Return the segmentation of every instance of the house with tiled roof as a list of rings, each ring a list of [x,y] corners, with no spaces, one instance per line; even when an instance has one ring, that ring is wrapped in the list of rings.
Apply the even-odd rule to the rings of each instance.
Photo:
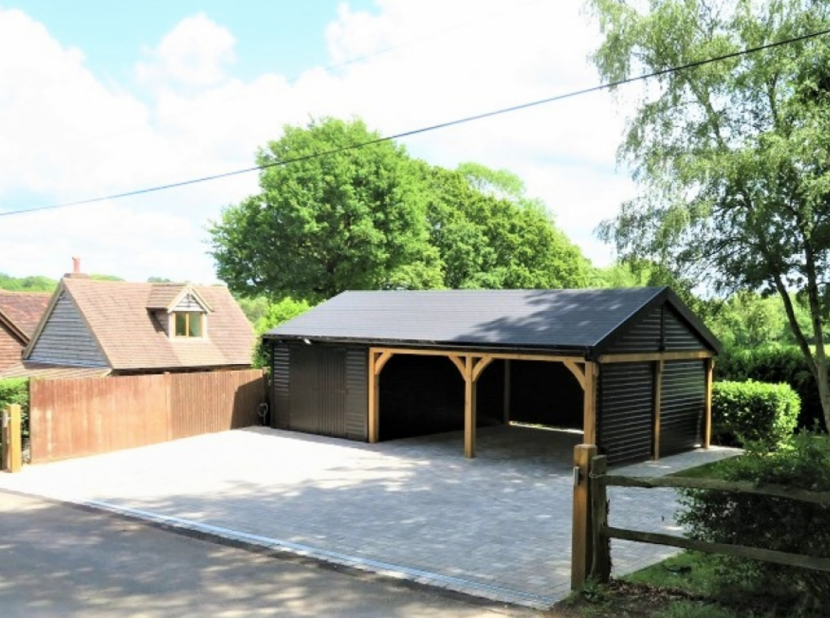
[[[165,283],[141,283],[95,280],[74,271],[61,280],[23,353],[22,362],[0,373],[0,377],[20,376],[41,377],[83,377],[174,372],[206,371],[250,368],[255,336],[252,326],[226,287]]]
[[[0,371],[20,362],[22,353],[25,347],[29,342],[49,302],[51,295],[47,292],[25,292],[0,290]]]

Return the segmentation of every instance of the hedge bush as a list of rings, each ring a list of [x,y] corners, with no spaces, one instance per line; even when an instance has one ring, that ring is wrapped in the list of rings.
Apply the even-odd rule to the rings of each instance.
[[[743,446],[750,442],[763,443],[771,449],[777,448],[789,439],[796,427],[801,405],[798,395],[788,384],[773,384],[751,381],[744,382],[717,382],[713,384],[712,399],[712,428],[713,440],[719,444],[733,446]]]
[[[801,412],[796,425],[800,428],[812,430],[817,427],[824,428],[823,415],[816,381],[809,369],[806,360],[800,350],[795,346],[773,344],[749,349],[727,349],[716,359],[715,380],[720,381],[743,381],[752,380],[760,382],[789,384],[798,394],[801,400]]]
[[[784,498],[705,490],[681,490],[681,509],[677,522],[686,527],[688,536],[700,540],[748,546],[818,557],[830,557],[830,518],[827,507]],[[761,486],[769,484],[820,492],[830,491],[830,440],[827,436],[803,432],[790,438],[784,447],[773,453],[750,449],[745,455],[726,461],[720,471],[720,477],[728,481],[745,481]],[[768,594],[775,598],[779,606],[789,605],[784,615],[793,615],[800,609],[823,614],[821,604],[830,599],[830,573],[734,558],[719,555],[717,572],[724,589],[737,593],[742,589],[752,595]]]
[[[0,379],[0,411],[5,410],[10,404],[20,404],[22,412],[22,430],[24,441],[28,439],[29,433],[29,424],[28,420],[29,404],[29,384],[27,378],[8,378],[4,379]]]

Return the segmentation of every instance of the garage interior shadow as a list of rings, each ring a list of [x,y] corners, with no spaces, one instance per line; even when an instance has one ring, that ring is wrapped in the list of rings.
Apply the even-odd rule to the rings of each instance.
[[[531,426],[581,431],[583,419],[583,391],[576,379],[562,363],[541,361],[507,361],[499,359],[493,361],[482,373],[477,384],[477,427],[488,427],[514,423]],[[385,441],[463,430],[464,426],[464,381],[457,367],[447,357],[396,355],[386,365],[380,377],[380,440]]]

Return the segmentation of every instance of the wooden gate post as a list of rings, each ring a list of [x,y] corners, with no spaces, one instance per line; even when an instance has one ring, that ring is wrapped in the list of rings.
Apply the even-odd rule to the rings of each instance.
[[[22,415],[20,405],[16,404],[11,404],[3,414],[4,448],[4,467],[8,472],[15,473],[20,472],[22,465]]]
[[[592,570],[593,548],[593,534],[591,528],[590,497],[590,462],[597,453],[597,446],[589,444],[581,444],[574,447],[574,466],[573,471],[574,479],[573,504],[571,589],[577,589],[584,584]]]
[[[610,546],[610,538],[602,532],[607,525],[608,503],[605,485],[602,478],[607,473],[607,461],[605,455],[598,455],[591,460],[590,471],[590,509],[592,537],[592,546],[593,550],[590,577],[602,583],[607,583],[610,578],[611,567]]]

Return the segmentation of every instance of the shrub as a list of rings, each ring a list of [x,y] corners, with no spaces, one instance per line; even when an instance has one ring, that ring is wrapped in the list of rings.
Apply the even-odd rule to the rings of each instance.
[[[254,326],[257,336],[257,340],[252,357],[253,366],[259,368],[268,366],[269,352],[262,339],[262,334],[275,327],[308,311],[313,306],[304,300],[296,300],[288,297],[270,305]]]
[[[681,490],[681,510],[677,522],[687,527],[688,536],[700,540],[748,546],[818,557],[830,557],[830,519],[825,506],[782,498],[719,491]],[[804,432],[790,438],[784,447],[773,453],[766,453],[761,450],[749,450],[744,456],[732,459],[721,471],[726,481],[746,481],[757,485],[772,484],[813,491],[830,491],[830,438]],[[771,594],[799,609],[815,609],[830,596],[830,573],[719,556],[717,573],[725,590],[735,587],[748,589],[752,594]]]
[[[757,442],[766,444],[771,448],[776,448],[787,441],[795,429],[800,409],[800,399],[794,390],[787,384],[771,384],[752,381],[745,382],[718,382],[713,384],[712,401],[712,426],[713,438],[717,443],[743,447],[748,442]]]
[[[25,442],[29,435],[28,410],[29,412],[29,386],[27,378],[8,378],[6,379],[0,379],[0,411],[5,410],[10,404],[17,404],[21,406],[22,414],[22,431]]]
[[[774,344],[748,349],[726,349],[718,358],[715,373],[716,381],[741,381],[754,380],[760,382],[789,384],[798,394],[801,400],[801,410],[797,426],[806,429],[814,429],[817,425],[823,427],[823,415],[816,381],[809,369],[805,358],[797,347]]]

